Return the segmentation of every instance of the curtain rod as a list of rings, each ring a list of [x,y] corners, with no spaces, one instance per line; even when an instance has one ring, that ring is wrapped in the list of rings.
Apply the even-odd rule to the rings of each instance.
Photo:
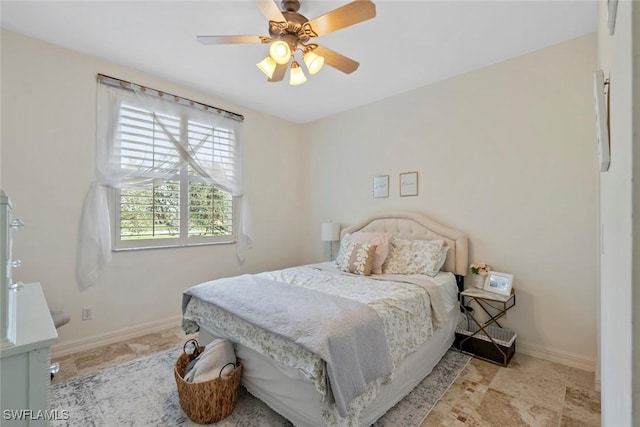
[[[97,79],[102,82],[109,84],[126,88],[136,88],[143,92],[149,90],[157,92],[158,96],[162,97],[165,95],[173,97],[176,102],[185,101],[189,103],[192,107],[196,104],[201,106],[206,110],[214,110],[218,112],[218,114],[223,114],[227,117],[237,121],[244,121],[244,116],[227,110],[205,104],[155,89],[150,88],[124,80],[101,74],[97,74]]]

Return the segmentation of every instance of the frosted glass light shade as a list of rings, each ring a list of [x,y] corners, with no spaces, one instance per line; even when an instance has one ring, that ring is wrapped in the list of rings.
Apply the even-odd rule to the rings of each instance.
[[[291,58],[291,52],[289,46],[286,42],[282,41],[276,41],[271,44],[269,51],[269,55],[276,63],[281,64],[286,64]]]
[[[260,62],[255,65],[270,79],[273,77],[273,74],[277,65],[277,64],[274,59],[269,56],[265,58]]]
[[[340,240],[340,224],[331,222],[326,222],[321,224],[321,241],[336,241]]]
[[[291,64],[290,77],[290,85],[299,85],[304,83],[308,80],[307,79],[302,70],[296,60]]]
[[[309,52],[305,53],[303,58],[308,70],[311,75],[313,75],[320,71],[323,66],[325,61],[323,57],[317,54],[312,51],[307,51]]]

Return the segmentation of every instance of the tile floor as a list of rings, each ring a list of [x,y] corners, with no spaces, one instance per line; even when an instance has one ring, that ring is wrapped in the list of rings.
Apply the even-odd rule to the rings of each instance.
[[[502,367],[477,359],[473,359],[433,409],[421,427],[452,426],[480,426],[487,427],[516,426],[585,427],[600,426],[600,393],[595,391],[594,373],[568,367],[540,359],[517,353],[507,367]]]
[[[517,353],[506,368],[476,359],[472,360],[422,423],[421,427],[443,427],[470,426],[481,427],[522,426],[585,427],[600,426],[600,394],[594,390],[594,374]],[[124,342],[117,343],[55,359],[61,366],[60,372],[54,377],[54,383],[138,358],[151,353],[168,349],[185,342],[185,335],[179,327],[158,333],[154,333]]]

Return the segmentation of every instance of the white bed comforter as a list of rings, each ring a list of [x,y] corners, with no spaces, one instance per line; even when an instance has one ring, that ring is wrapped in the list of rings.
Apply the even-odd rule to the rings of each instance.
[[[190,288],[183,293],[183,311],[192,297],[196,297],[228,312],[256,326],[297,344],[317,355],[325,362],[328,381],[329,396],[336,405],[341,415],[346,416],[348,406],[354,398],[365,392],[367,383],[391,373],[393,365],[382,321],[376,311],[366,304],[347,298],[250,274],[214,280]]]
[[[440,272],[435,278],[420,275],[371,278],[339,272],[326,264],[296,267],[257,274],[261,277],[292,284],[358,301],[374,309],[382,321],[394,366],[423,343],[432,335],[434,328],[431,301],[436,302],[439,323],[443,322],[442,316],[455,301],[456,288],[454,275]],[[327,393],[325,364],[319,357],[300,346],[242,320],[227,312],[197,298],[191,298],[184,312],[183,328],[189,333],[195,332],[200,324],[211,324],[224,331],[234,340],[286,366],[296,369],[312,383],[325,400]],[[328,425],[351,425],[350,420],[357,420],[362,409],[375,398],[380,385],[393,379],[392,374],[369,383],[365,393],[352,401],[347,417],[339,417],[334,409],[329,407],[323,413]]]

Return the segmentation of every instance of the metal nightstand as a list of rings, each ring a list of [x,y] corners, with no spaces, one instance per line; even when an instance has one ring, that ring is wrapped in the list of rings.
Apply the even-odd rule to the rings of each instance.
[[[461,322],[456,330],[455,344],[461,351],[506,367],[515,352],[515,345],[517,336],[514,332],[502,327],[498,320],[505,316],[508,310],[515,306],[516,298],[514,290],[509,296],[483,290],[470,288],[460,293],[460,302],[461,310],[465,315],[466,319]],[[474,301],[490,318],[485,321],[479,320],[473,308],[468,305]]]

